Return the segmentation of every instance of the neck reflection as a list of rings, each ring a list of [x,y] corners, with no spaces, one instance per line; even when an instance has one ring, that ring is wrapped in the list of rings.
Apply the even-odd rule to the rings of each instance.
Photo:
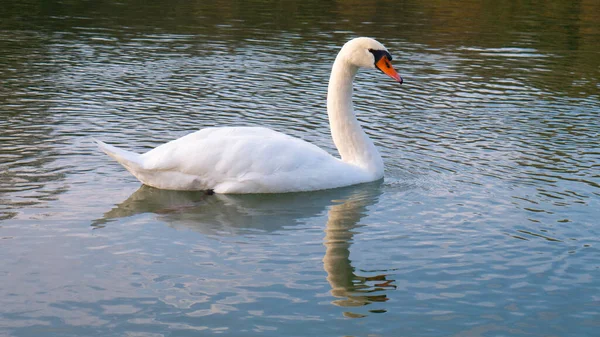
[[[376,303],[385,302],[389,299],[385,293],[386,290],[397,288],[389,278],[384,274],[369,276],[363,276],[356,273],[350,259],[350,249],[356,229],[360,220],[367,214],[367,207],[375,202],[373,196],[352,196],[340,204],[333,205],[330,209],[325,233],[324,244],[327,250],[323,259],[324,268],[327,273],[327,280],[332,288],[331,294],[338,299],[332,301],[332,304],[342,307],[360,307]],[[364,317],[365,314],[350,312],[344,312],[344,316],[351,317]],[[378,313],[385,312],[385,309],[371,309],[370,313]]]

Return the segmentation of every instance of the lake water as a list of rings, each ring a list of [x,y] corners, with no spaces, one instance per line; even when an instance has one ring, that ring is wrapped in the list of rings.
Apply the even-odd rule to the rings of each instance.
[[[403,1],[152,1],[25,1],[3,3],[0,17],[0,336],[557,336],[599,336],[600,323],[600,2],[593,0],[479,2]],[[262,125],[302,138],[335,153],[329,133],[325,103],[329,70],[341,44],[356,36],[373,36],[387,46],[405,83],[401,86],[376,71],[363,71],[356,77],[355,106],[362,123],[384,157],[386,170],[384,182],[313,193],[231,196],[157,190],[143,186],[120,166],[95,148],[92,137],[139,152],[207,126]]]

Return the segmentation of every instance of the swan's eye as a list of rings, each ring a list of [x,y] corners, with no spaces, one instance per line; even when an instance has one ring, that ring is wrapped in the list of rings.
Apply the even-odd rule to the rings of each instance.
[[[369,49],[369,53],[370,52],[373,54],[374,58],[374,64],[377,65],[380,60],[384,57],[386,57],[389,61],[393,60],[392,56],[385,50],[381,50]]]

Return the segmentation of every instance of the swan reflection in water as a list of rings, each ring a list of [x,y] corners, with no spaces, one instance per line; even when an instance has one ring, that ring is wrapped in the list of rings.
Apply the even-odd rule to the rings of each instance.
[[[372,276],[362,276],[356,273],[349,257],[353,237],[361,219],[367,215],[369,206],[376,204],[381,193],[381,183],[377,182],[336,189],[302,193],[243,195],[227,195],[219,194],[209,195],[204,192],[178,191],[161,190],[143,185],[126,200],[118,205],[92,224],[96,228],[102,228],[112,220],[144,213],[153,213],[173,228],[189,229],[208,235],[237,235],[247,233],[271,232],[302,223],[307,219],[320,216],[329,208],[324,243],[326,250],[323,260],[328,282],[332,288],[331,293],[336,299],[331,303],[343,307],[356,307],[389,300],[384,291],[395,289],[395,285],[385,274]],[[361,313],[343,312],[346,317],[364,317]],[[382,309],[373,309],[372,313],[386,312]]]
[[[332,289],[330,294],[339,299],[332,301],[333,304],[344,307],[353,307],[362,306],[376,302],[384,302],[389,299],[383,291],[396,288],[391,279],[387,279],[385,274],[373,276],[361,276],[356,274],[349,258],[350,254],[350,247],[353,240],[353,236],[360,220],[367,214],[367,207],[376,203],[379,194],[362,193],[351,194],[351,195],[340,203],[331,206],[329,210],[324,242],[326,250],[323,260],[324,268],[327,273],[327,279]],[[346,317],[362,317],[365,315],[349,312],[343,312]],[[385,312],[385,310],[369,310],[374,313]]]

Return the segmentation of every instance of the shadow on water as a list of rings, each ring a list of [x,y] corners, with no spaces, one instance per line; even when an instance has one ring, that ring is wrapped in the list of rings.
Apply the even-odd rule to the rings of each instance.
[[[311,218],[321,215],[328,210],[324,241],[326,249],[322,262],[331,288],[331,295],[337,298],[331,302],[337,306],[350,308],[368,305],[377,302],[385,302],[389,299],[385,291],[397,288],[385,273],[377,275],[363,276],[357,273],[349,257],[354,235],[362,220],[368,213],[368,208],[376,204],[382,192],[382,182],[376,182],[330,190],[302,193],[242,195],[210,195],[202,191],[173,191],[157,189],[143,185],[127,199],[92,223],[96,229],[103,228],[116,219],[150,213],[158,216],[160,220],[177,229],[186,229],[196,231],[206,235],[242,235],[246,233],[269,233],[304,223],[305,219]],[[347,317],[358,318],[366,315],[347,311],[342,314]],[[370,313],[384,313],[385,309],[373,309]]]

